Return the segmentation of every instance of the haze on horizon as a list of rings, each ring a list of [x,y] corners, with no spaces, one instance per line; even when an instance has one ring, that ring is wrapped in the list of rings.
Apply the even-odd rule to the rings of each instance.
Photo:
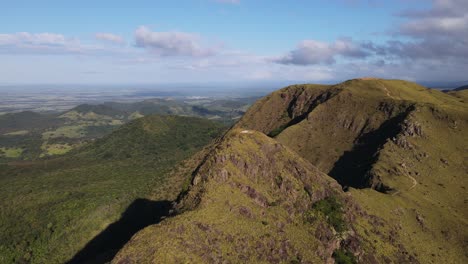
[[[20,0],[3,2],[0,20],[0,84],[42,84],[65,83],[98,84],[139,83],[278,82],[289,80],[301,82],[330,82],[363,76],[373,76],[420,81],[466,81],[468,68],[468,0],[381,0],[286,1],[218,0],[169,1],[139,1],[133,4],[126,1],[89,1],[70,2],[47,0],[36,2]]]

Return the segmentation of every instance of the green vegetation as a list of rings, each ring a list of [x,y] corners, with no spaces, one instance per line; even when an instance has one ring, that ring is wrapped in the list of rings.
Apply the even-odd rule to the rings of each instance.
[[[0,135],[17,131],[25,130],[32,131],[40,131],[40,130],[59,125],[63,123],[60,119],[56,119],[54,115],[41,114],[29,111],[17,113],[8,113],[0,116]]]
[[[273,137],[275,137],[280,134],[283,130],[287,128],[287,125],[283,125],[279,127],[272,130],[268,135],[268,136]]]
[[[0,165],[0,207],[2,208],[0,216],[0,263],[62,263],[70,259],[93,238],[118,218],[135,199],[150,195],[156,200],[174,200],[181,189],[185,179],[165,175],[173,166],[202,148],[221,133],[222,128],[219,124],[206,120],[196,118],[167,116],[148,116],[129,123],[108,136],[59,158],[19,162]],[[47,145],[48,151],[59,146]]]
[[[332,196],[333,197],[328,197],[315,203],[312,207],[312,210],[306,213],[306,218],[309,222],[313,222],[312,221],[317,212],[320,216],[325,218],[328,224],[330,224],[334,228],[336,232],[341,233],[347,230],[346,224],[343,218],[344,214],[341,204],[336,197]]]
[[[76,125],[72,126],[64,126],[60,127],[57,129],[52,131],[48,131],[43,133],[43,139],[46,140],[53,138],[65,137],[66,138],[80,138],[85,136],[84,127],[79,125]]]
[[[23,151],[23,149],[21,148],[0,148],[0,155],[5,157],[8,158],[16,158],[20,157]]]
[[[67,144],[44,144],[42,147],[42,148],[45,152],[44,151],[44,156],[47,155],[62,155],[72,150],[73,148],[73,147]]]
[[[337,249],[333,254],[333,258],[335,259],[335,263],[338,264],[356,264],[358,263],[354,255],[348,251],[343,250],[341,249]]]

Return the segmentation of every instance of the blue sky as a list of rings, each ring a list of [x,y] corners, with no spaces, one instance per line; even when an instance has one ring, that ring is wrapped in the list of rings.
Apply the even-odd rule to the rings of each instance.
[[[467,79],[468,31],[468,1],[460,0],[328,0],[294,0],[290,1],[242,0],[116,1],[17,1],[1,1],[0,18],[0,83],[159,83],[182,82],[190,83],[267,81],[332,82],[363,76],[371,76],[426,81],[457,81]]]

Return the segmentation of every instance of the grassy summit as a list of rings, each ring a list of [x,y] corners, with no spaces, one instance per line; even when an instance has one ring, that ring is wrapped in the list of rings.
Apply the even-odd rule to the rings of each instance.
[[[174,200],[181,189],[185,180],[165,175],[173,166],[202,148],[221,133],[222,129],[220,125],[204,119],[172,116],[148,116],[129,123],[108,136],[60,158],[10,163],[0,168],[0,207],[2,208],[0,216],[0,263],[62,263],[70,259],[90,241],[110,224],[116,221],[128,206],[138,198],[144,198],[150,195],[157,201]],[[112,252],[113,248],[103,248]]]
[[[287,145],[325,172],[331,175],[344,185],[355,187],[380,187],[384,184],[391,184],[382,178],[374,177],[370,174],[371,167],[387,140],[393,140],[398,144],[409,144],[405,137],[416,138],[425,130],[418,118],[427,120],[428,116],[421,116],[426,112],[444,111],[451,115],[442,122],[449,124],[458,120],[463,122],[466,115],[466,103],[457,98],[435,90],[431,90],[410,82],[394,80],[368,79],[357,79],[330,86],[306,85],[291,86],[280,90],[262,99],[251,108],[236,126],[257,130],[274,137],[279,141]],[[435,128],[428,128],[428,132],[432,132]]]

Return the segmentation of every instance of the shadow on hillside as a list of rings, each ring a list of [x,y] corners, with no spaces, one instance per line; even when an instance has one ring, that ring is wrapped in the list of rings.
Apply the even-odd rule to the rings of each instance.
[[[378,157],[379,151],[387,141],[397,135],[401,130],[400,125],[410,112],[408,111],[390,119],[385,122],[377,129],[361,136],[353,149],[344,153],[334,165],[329,174],[331,176],[339,182],[342,187],[365,188],[373,187],[378,191],[386,193],[389,189],[376,179],[373,179],[369,172]]]
[[[313,100],[309,105],[308,109],[302,114],[294,118],[287,123],[286,127],[292,126],[301,122],[306,119],[313,110],[318,106],[326,102],[335,96],[336,94],[333,93],[329,91],[320,95],[313,99]],[[292,117],[295,106],[297,103],[298,98],[296,96],[290,103],[287,110],[290,117],[291,115]]]
[[[306,111],[299,115],[293,118],[287,123],[280,126],[274,129],[268,133],[268,137],[275,137],[281,133],[284,130],[289,127],[297,124],[301,122],[306,119],[309,115],[316,107],[332,98],[336,95],[332,92],[327,92],[318,96],[311,101]],[[297,103],[298,103],[298,98],[296,97],[291,100],[287,108],[288,117],[292,117],[294,115],[293,113]]]
[[[152,201],[144,199],[137,199],[128,207],[119,220],[113,223],[93,239],[67,263],[71,264],[84,263],[105,263],[111,261],[120,249],[130,240],[132,236],[140,230],[150,225],[158,223],[166,216],[168,216],[171,205],[171,201]]]

